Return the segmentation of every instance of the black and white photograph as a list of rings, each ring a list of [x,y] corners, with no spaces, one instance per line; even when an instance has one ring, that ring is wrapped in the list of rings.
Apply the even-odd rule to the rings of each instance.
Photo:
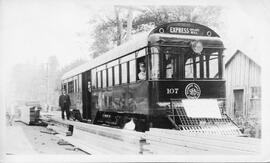
[[[158,162],[270,162],[270,152],[269,85],[269,76],[270,0],[234,0],[224,1],[202,0],[145,0],[132,1],[116,0],[111,1],[103,0],[98,1],[90,0],[0,0],[0,63],[1,67],[0,146],[0,162]]]

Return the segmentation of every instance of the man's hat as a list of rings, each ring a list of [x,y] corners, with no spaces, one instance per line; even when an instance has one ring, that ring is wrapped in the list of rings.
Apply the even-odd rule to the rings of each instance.
[[[145,63],[144,62],[140,62],[139,65],[141,66],[145,66]]]

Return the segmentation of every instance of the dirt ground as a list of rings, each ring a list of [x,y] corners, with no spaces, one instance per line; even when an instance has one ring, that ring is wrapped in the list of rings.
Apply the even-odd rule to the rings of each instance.
[[[7,155],[28,154],[84,154],[82,155],[88,154],[76,148],[69,144],[60,145],[58,144],[59,140],[61,142],[60,138],[52,134],[47,133],[45,132],[50,132],[46,127],[38,126],[30,126],[25,124],[21,122],[15,121],[12,126],[7,125],[6,132],[6,153]]]

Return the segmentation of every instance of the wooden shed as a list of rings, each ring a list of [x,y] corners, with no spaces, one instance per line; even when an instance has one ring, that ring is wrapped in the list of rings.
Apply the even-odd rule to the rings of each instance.
[[[226,101],[227,99],[226,106],[226,111],[228,115],[234,119],[241,118],[245,119],[252,118],[260,119],[261,101],[261,69],[260,65],[251,58],[238,49],[229,59],[226,63],[225,66],[226,90]]]

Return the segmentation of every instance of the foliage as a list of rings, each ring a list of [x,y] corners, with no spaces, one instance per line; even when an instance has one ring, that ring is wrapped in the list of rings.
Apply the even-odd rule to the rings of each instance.
[[[142,13],[133,19],[132,32],[133,34],[144,31],[148,31],[156,26],[166,23],[171,22],[183,21],[199,23],[210,27],[215,29],[222,26],[222,21],[220,20],[220,16],[222,11],[222,7],[212,6],[145,6],[143,13]],[[127,18],[125,17],[121,18],[118,22],[116,18],[107,17],[107,19],[102,21],[97,25],[94,31],[94,38],[95,40],[91,46],[91,49],[95,52],[93,52],[91,57],[96,57],[111,49],[116,46],[119,39],[124,39],[127,29]],[[120,37],[117,29],[118,23],[122,23],[123,28]]]
[[[10,85],[9,94],[10,100],[29,101],[38,101],[42,104],[48,103],[50,105],[57,105],[59,92],[61,88],[60,84],[61,82],[61,76],[68,71],[86,62],[86,60],[80,59],[76,60],[73,62],[67,65],[61,69],[59,69],[59,64],[58,60],[56,56],[50,56],[46,64],[24,63],[17,64],[13,67],[12,72],[10,78]]]
[[[148,6],[148,11],[134,19],[133,28],[136,29],[141,29],[140,27],[145,24],[153,24],[156,26],[158,26],[165,23],[182,21],[199,23],[207,26],[214,27],[219,27],[220,23],[219,18],[221,11],[222,11],[220,7],[212,6],[164,6],[160,7]]]
[[[240,116],[237,118],[235,118],[235,121],[238,126],[242,129],[243,129],[243,134],[247,135],[248,137],[252,137],[261,138],[261,123],[260,118],[248,117]]]
[[[9,97],[12,99],[25,101],[34,100],[45,101],[46,93],[46,76],[43,74],[46,74],[46,69],[44,65],[36,65],[32,63],[20,63],[22,64],[17,64],[13,67],[12,72],[10,78],[10,82]]]

